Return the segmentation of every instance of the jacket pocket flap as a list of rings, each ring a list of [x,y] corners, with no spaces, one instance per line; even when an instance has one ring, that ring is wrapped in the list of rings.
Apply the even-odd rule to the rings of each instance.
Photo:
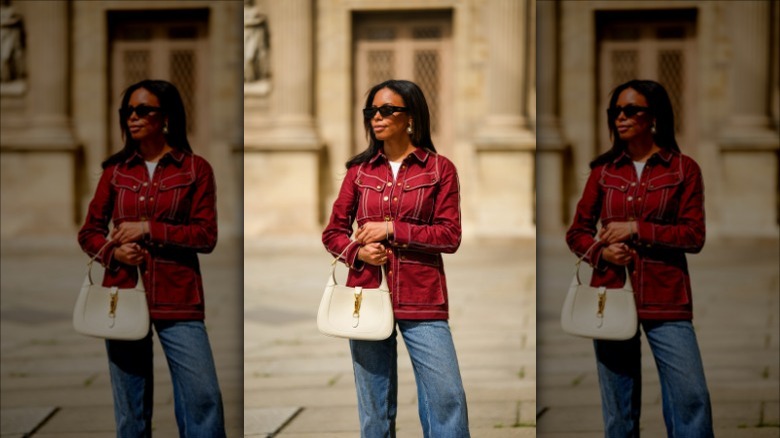
[[[604,173],[599,181],[602,186],[605,187],[625,192],[628,188],[630,184],[630,181],[626,179],[619,176],[607,173]]]
[[[679,185],[682,181],[682,177],[679,172],[674,172],[658,176],[649,180],[648,185],[648,190],[656,190],[667,187]]]
[[[441,262],[440,255],[408,250],[404,250],[399,252],[399,259],[400,263],[420,264],[430,266],[440,266]]]
[[[143,182],[139,179],[132,176],[120,173],[115,173],[112,180],[112,184],[117,187],[118,187],[136,192],[139,191],[141,186]]]
[[[417,189],[422,187],[431,186],[435,185],[438,181],[437,175],[433,172],[427,172],[407,178],[404,187],[404,191],[408,191]]]
[[[195,178],[193,174],[187,173],[181,173],[172,175],[163,179],[160,184],[160,190],[170,190],[176,188],[190,185],[194,182]]]
[[[367,188],[371,189],[375,191],[382,191],[387,183],[384,180],[376,176],[367,174],[361,171],[359,172],[355,181],[356,185],[363,188]]]

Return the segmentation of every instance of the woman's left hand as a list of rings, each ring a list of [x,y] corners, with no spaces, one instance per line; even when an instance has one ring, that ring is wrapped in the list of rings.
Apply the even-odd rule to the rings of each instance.
[[[145,222],[124,222],[112,230],[112,239],[117,241],[121,244],[142,240],[144,236],[146,227]]]
[[[633,222],[612,222],[603,227],[599,232],[599,239],[609,244],[617,243],[626,241],[630,239],[633,233],[634,226]]]
[[[355,235],[355,240],[361,244],[364,245],[375,242],[379,242],[388,238],[388,231],[390,224],[384,222],[367,222],[360,227]]]

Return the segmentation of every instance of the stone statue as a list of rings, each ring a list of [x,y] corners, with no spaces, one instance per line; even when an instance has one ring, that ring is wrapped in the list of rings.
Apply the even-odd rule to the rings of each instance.
[[[22,18],[14,9],[9,0],[4,0],[0,5],[0,82],[5,83],[24,79],[25,75],[24,56],[24,28]]]
[[[270,84],[271,71],[270,60],[270,48],[269,33],[267,15],[260,12],[259,8],[254,6],[244,7],[244,79],[245,85],[253,84],[254,88],[262,94],[268,91]]]

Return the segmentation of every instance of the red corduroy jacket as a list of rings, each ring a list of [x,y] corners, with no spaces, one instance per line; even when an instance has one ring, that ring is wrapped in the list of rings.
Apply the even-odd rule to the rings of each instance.
[[[382,243],[388,248],[387,275],[396,319],[431,320],[448,320],[448,294],[441,253],[454,253],[461,243],[461,227],[459,182],[455,166],[446,157],[418,148],[405,158],[395,181],[386,156],[381,151],[369,161],[349,168],[333,207],[330,220],[322,235],[324,245],[331,254],[338,256],[347,248],[345,255],[340,258],[350,269],[347,281],[348,286],[378,287],[381,280],[381,269],[358,260],[359,244],[349,246],[355,220],[360,225],[373,221],[393,221],[394,237]]]
[[[702,249],[705,239],[705,230],[702,175],[698,164],[690,157],[668,150],[662,150],[649,158],[639,180],[631,158],[624,153],[613,161],[592,169],[581,199],[578,204],[573,222],[566,235],[568,245],[578,257],[583,255],[594,242],[598,221],[604,226],[613,221],[637,221],[637,233],[627,244],[637,251],[633,261],[628,267],[630,272],[640,319],[687,320],[692,319],[692,299],[689,275],[685,253],[697,253]],[[624,267],[605,262],[601,257],[605,244],[599,241],[584,259],[594,267],[591,286],[621,287],[626,277]]]
[[[140,268],[152,319],[187,320],[204,318],[204,298],[202,280],[197,253],[210,253],[216,245],[217,235],[215,183],[212,169],[206,160],[196,155],[174,150],[161,158],[151,179],[143,158],[138,153],[123,162],[104,169],[78,237],[81,247],[91,258],[107,243],[110,221],[116,226],[126,221],[149,221],[149,235],[138,243],[149,251]],[[107,286],[134,287],[138,277],[136,267],[123,264],[113,259],[113,252],[118,245],[112,241],[96,258],[106,268],[103,285]]]

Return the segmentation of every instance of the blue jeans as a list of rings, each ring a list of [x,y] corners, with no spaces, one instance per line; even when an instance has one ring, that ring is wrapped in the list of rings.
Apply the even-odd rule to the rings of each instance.
[[[711,406],[702,363],[693,327],[690,321],[641,321],[657,367],[662,393],[663,413],[668,436],[689,438],[704,437],[713,437]],[[624,341],[594,341],[602,402],[602,410],[605,427],[605,438],[639,437],[641,402],[641,365],[640,334],[639,329],[632,339]]]
[[[167,360],[173,385],[175,413],[180,437],[197,437],[212,438],[225,436],[223,407],[213,358],[203,321],[153,321]],[[136,341],[106,340],[113,394],[115,416],[117,427],[117,437],[126,438],[152,437],[153,381],[153,361],[152,330],[144,339]]]
[[[447,321],[425,321],[397,320],[397,328],[386,341],[350,341],[357,392],[359,414],[362,438],[395,437],[395,422],[397,410],[397,331],[401,332],[412,362],[417,386],[419,415],[425,437],[438,438],[442,437],[455,438],[469,437],[467,406],[452,338]]]

